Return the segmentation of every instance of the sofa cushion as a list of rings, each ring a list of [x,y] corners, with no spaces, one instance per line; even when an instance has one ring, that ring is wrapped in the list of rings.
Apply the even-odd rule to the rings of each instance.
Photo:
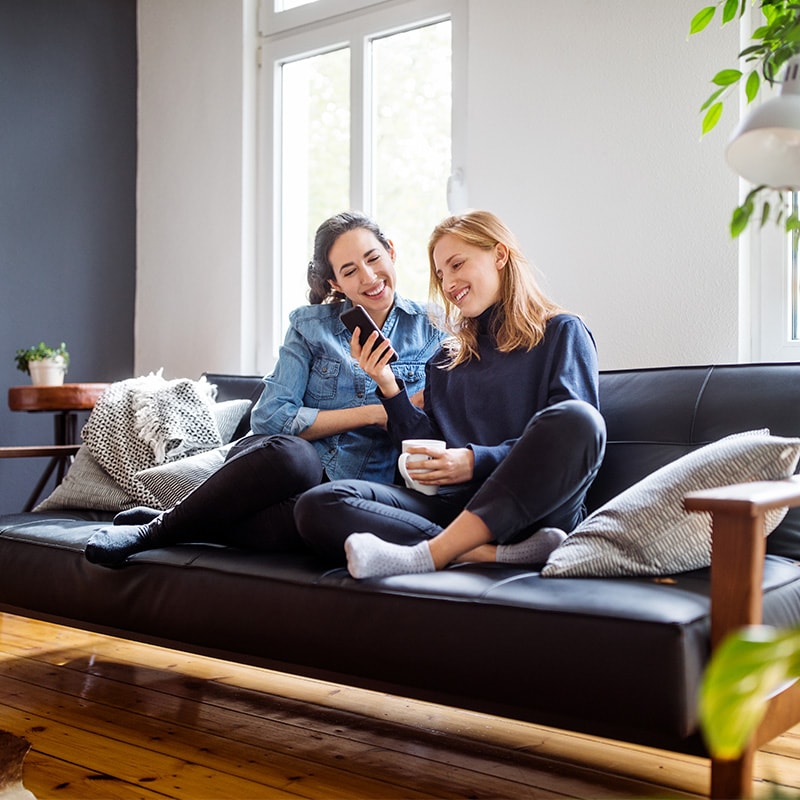
[[[136,480],[143,484],[160,502],[160,507],[167,509],[173,507],[221,467],[233,442],[221,447],[199,453],[177,461],[153,467],[136,473]]]
[[[133,499],[102,467],[93,456],[86,445],[81,445],[73,462],[62,481],[51,494],[35,507],[35,512],[47,512],[56,509],[91,509],[117,512],[137,505]]]
[[[235,399],[215,403],[211,408],[217,427],[222,444],[226,445],[232,441],[244,416],[250,409],[250,401],[246,399]]]
[[[767,552],[800,562],[800,507],[795,507],[790,509],[782,522],[769,538],[767,542]]]
[[[685,512],[682,499],[689,492],[744,482],[787,478],[794,472],[800,453],[800,439],[770,436],[768,431],[761,430],[732,435],[694,451],[661,468],[624,491],[588,516],[551,555],[541,574],[546,577],[629,576],[666,575],[684,572],[708,566],[710,562],[710,514]],[[767,533],[771,532],[785,516],[786,510],[780,509],[767,515]]]

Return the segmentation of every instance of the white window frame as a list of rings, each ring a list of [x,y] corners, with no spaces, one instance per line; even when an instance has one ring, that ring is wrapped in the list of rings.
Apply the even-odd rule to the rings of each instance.
[[[739,361],[778,362],[800,360],[800,341],[792,340],[792,285],[797,276],[792,276],[791,251],[791,239],[782,226],[770,221],[760,228],[758,219],[753,219],[739,239]],[[751,45],[751,32],[761,21],[759,9],[753,8],[750,14],[743,15],[740,26],[740,50]],[[740,118],[750,114],[754,106],[748,103],[742,86],[739,95]],[[752,185],[741,178],[739,184],[739,203],[743,202]],[[760,103],[769,98],[769,94],[764,90]]]
[[[272,11],[272,0],[261,0],[259,51],[257,190],[256,360],[258,369],[267,374],[274,365],[283,336],[281,316],[280,212],[281,182],[280,166],[281,136],[280,101],[282,64],[349,45],[351,54],[351,96],[350,205],[369,211],[371,202],[369,179],[362,166],[371,146],[370,118],[363,113],[365,96],[370,86],[368,41],[379,35],[388,35],[446,19],[451,20],[453,73],[451,176],[448,186],[448,197],[457,192],[459,206],[465,205],[466,105],[466,63],[468,0],[349,0],[325,0],[277,14]],[[288,15],[303,22],[290,29],[286,26],[273,34],[263,35],[264,30],[276,31],[269,20]],[[351,8],[347,13],[335,14],[332,9]],[[310,23],[308,13],[317,10]]]
[[[386,0],[316,0],[310,3],[283,11],[274,11],[275,0],[259,0],[259,7],[258,14],[260,35],[265,37],[300,28],[307,25],[323,23],[331,18],[344,15],[384,3]]]
[[[740,305],[742,318],[739,354],[741,361],[773,362],[800,361],[800,341],[792,339],[793,280],[791,258],[791,238],[782,227],[769,222],[759,230],[757,221],[751,221],[748,231],[742,235],[740,245]]]

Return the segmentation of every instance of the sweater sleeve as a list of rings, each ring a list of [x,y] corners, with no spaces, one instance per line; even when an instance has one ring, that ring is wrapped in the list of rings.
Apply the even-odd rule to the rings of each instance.
[[[551,344],[552,350],[552,358],[550,363],[548,396],[547,405],[570,399],[582,400],[599,409],[599,391],[598,360],[595,342],[589,330],[579,318],[572,316],[565,316],[556,330]]]
[[[573,399],[584,401],[599,408],[599,384],[597,354],[594,340],[588,329],[578,317],[564,315],[553,329],[548,329],[546,338],[539,346],[549,349],[545,360],[546,370],[541,379],[547,382],[546,398],[538,411],[563,401]],[[519,437],[493,445],[468,444],[474,455],[474,468],[473,477],[478,480],[485,480],[507,455]]]
[[[428,378],[430,364],[426,364],[426,381],[424,394],[426,410],[421,409],[411,403],[405,383],[402,379],[397,378],[397,384],[400,392],[392,398],[385,398],[378,389],[376,393],[383,405],[387,413],[387,432],[398,450],[402,450],[402,441],[411,438],[445,439],[443,433],[427,413],[427,407],[429,395]]]

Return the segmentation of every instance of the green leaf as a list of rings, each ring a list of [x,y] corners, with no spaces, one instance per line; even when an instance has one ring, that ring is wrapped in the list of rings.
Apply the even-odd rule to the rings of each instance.
[[[753,207],[752,203],[746,203],[738,207],[733,212],[730,224],[730,230],[732,238],[736,238],[746,229],[753,211]]]
[[[778,20],[782,11],[781,7],[773,3],[763,2],[761,6],[761,10],[767,22],[770,27],[776,24],[776,20]]]
[[[774,56],[770,55],[764,58],[762,62],[762,72],[764,79],[772,85],[774,83],[780,68],[780,63],[778,63]]]
[[[735,18],[739,5],[739,0],[726,0],[723,11],[722,20],[723,25]]]
[[[784,41],[789,42],[800,42],[800,25],[795,24],[784,33],[783,36]]]
[[[762,210],[760,227],[763,228],[768,220],[771,209],[770,203],[765,200]]]
[[[774,50],[774,51],[771,55],[765,58],[765,63],[769,62],[772,68],[774,78],[779,75],[781,68],[795,53],[792,47],[783,45]]]
[[[690,25],[690,31],[689,35],[695,34],[705,29],[714,17],[715,11],[715,6],[708,6],[699,11],[693,18]]]
[[[760,185],[753,187],[748,193],[745,199],[745,204],[751,204],[757,195],[758,194],[767,187],[766,184],[760,184]]]
[[[794,212],[787,218],[785,224],[785,228],[786,232],[800,230],[800,217],[798,217],[798,213]]]
[[[797,677],[800,666],[800,630],[779,631],[765,626],[751,626],[729,637],[715,653],[706,671],[701,689],[700,708],[701,723],[709,749],[718,758],[731,760],[739,757],[766,710],[766,699],[790,678]]]
[[[702,135],[704,135],[714,128],[720,119],[723,109],[723,102],[716,102],[710,107],[705,116],[702,123]]]
[[[768,52],[764,44],[760,44],[758,45],[752,45],[740,51],[739,56],[741,58],[758,53],[764,53]]]
[[[722,87],[711,94],[711,95],[704,103],[701,107],[699,111],[704,111],[725,91],[727,87]]]
[[[747,102],[749,103],[753,101],[757,95],[760,87],[760,77],[757,71],[753,70],[748,76],[745,87]]]
[[[757,61],[763,58],[769,51],[766,45],[762,44],[754,44],[749,47],[745,47],[739,54],[739,58],[743,58],[746,61]]]
[[[729,86],[739,81],[742,76],[742,72],[737,69],[725,69],[717,73],[712,80],[712,82],[719,86]]]

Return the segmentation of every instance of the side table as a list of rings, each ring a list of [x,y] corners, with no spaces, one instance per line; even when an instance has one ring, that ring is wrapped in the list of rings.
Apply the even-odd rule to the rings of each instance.
[[[25,512],[32,509],[53,472],[57,467],[56,486],[60,483],[79,446],[77,427],[78,412],[92,409],[100,395],[108,388],[109,383],[73,383],[56,386],[37,386],[33,385],[10,387],[8,391],[8,405],[12,411],[43,412],[54,413],[54,448],[22,447],[0,448],[0,457],[21,457],[39,455],[49,455],[51,460],[25,506]]]

